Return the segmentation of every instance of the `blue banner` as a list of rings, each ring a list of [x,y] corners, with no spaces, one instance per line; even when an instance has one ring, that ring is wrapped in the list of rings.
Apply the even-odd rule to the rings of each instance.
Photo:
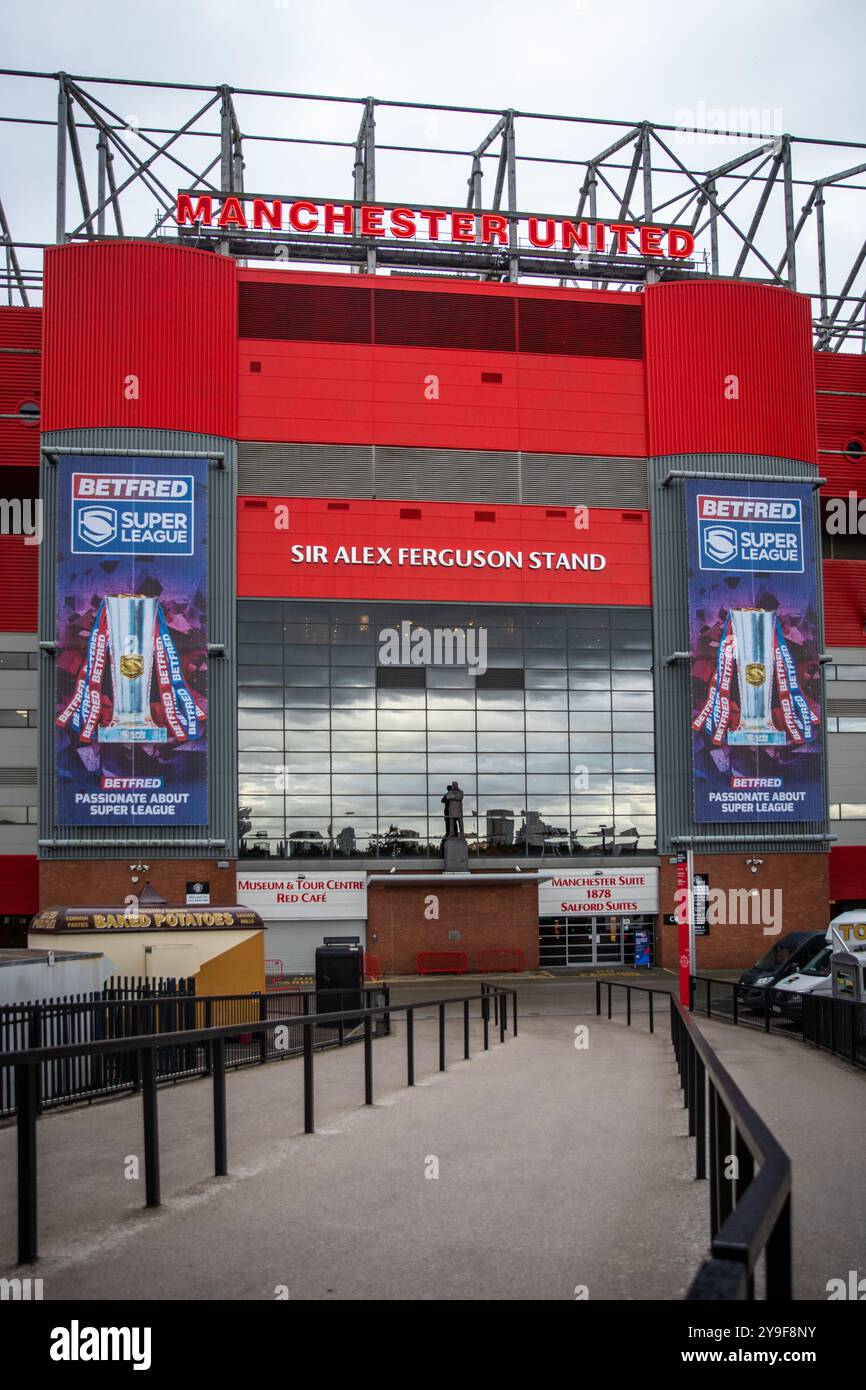
[[[175,472],[169,459],[62,456],[58,461],[58,543],[56,597],[57,669],[55,825],[199,826],[208,824],[207,686],[207,461],[178,458]]]
[[[814,538],[813,489],[807,484],[734,483],[720,480],[686,482],[691,670],[694,816],[696,823],[787,822],[824,819],[821,683],[819,658],[818,563]]]

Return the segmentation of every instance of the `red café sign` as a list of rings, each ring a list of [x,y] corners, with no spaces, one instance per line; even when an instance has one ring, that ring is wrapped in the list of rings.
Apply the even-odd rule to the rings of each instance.
[[[496,212],[268,198],[244,194],[221,197],[184,191],[176,196],[175,220],[178,226],[197,225],[233,232],[261,231],[352,236],[405,240],[419,239],[456,245],[509,246],[509,217],[504,213]],[[591,221],[522,214],[515,214],[521,234],[535,248],[592,254],[626,254],[633,250],[642,256],[686,258],[694,251],[694,235],[685,227],[609,221]]]

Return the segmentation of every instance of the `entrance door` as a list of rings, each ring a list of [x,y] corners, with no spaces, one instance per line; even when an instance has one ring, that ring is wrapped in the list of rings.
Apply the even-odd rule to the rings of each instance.
[[[624,935],[620,917],[610,915],[594,921],[594,948],[593,963],[599,965],[612,965],[624,963],[623,944]]]
[[[577,917],[541,918],[539,925],[539,961],[541,968],[571,968],[620,965],[624,963],[624,933],[620,917],[592,918],[594,917]]]
[[[569,918],[567,930],[567,965],[572,966],[591,966],[594,962],[594,935],[592,918]]]

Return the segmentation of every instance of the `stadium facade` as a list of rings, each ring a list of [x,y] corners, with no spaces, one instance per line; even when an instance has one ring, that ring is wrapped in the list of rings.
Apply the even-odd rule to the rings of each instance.
[[[442,278],[257,268],[213,249],[120,237],[47,249],[43,307],[0,309],[5,495],[43,500],[41,546],[9,534],[0,540],[0,759],[7,804],[0,820],[0,911],[8,938],[38,909],[122,904],[145,883],[167,903],[249,904],[268,924],[267,953],[290,971],[307,971],[325,934],[359,934],[387,972],[413,972],[423,951],[552,968],[677,961],[676,862],[688,851],[703,886],[781,898],[784,930],[824,926],[830,910],[866,901],[866,546],[855,525],[842,534],[825,525],[831,500],[857,497],[866,446],[866,358],[814,351],[809,299],[786,288],[719,278],[662,279],[637,293]],[[749,965],[766,947],[767,921],[760,916],[711,926],[697,941],[698,968]],[[459,782],[469,873],[443,871],[444,791]]]

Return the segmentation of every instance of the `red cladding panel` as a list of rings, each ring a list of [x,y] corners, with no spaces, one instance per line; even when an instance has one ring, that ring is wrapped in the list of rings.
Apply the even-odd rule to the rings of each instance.
[[[820,471],[829,480],[822,490],[824,496],[846,495],[850,490],[866,497],[866,355],[815,353],[817,421]],[[843,453],[851,444],[855,445],[850,454]]]
[[[17,415],[22,405],[28,403],[39,404],[41,392],[40,379],[41,310],[18,307],[0,307],[0,416]],[[0,419],[0,467],[39,467],[39,422],[13,419]]]
[[[249,440],[644,456],[646,442],[640,299],[600,293],[413,281],[412,288],[355,277],[240,271],[239,434]]]
[[[240,438],[263,441],[382,445],[635,456],[644,457],[646,445],[642,363],[616,360],[495,354],[466,350],[370,347],[366,345],[242,340],[240,356]],[[437,378],[436,395],[429,394],[429,377]]]
[[[668,282],[647,287],[644,299],[649,451],[652,456],[692,453],[744,453],[772,455],[812,463],[817,462],[814,374],[810,299],[784,290],[735,281]]]
[[[238,504],[238,594],[243,597],[298,597],[367,600],[403,598],[449,603],[579,604],[645,606],[651,603],[648,512],[590,509],[588,526],[576,529],[574,509],[417,502],[242,497]],[[487,562],[462,568],[446,562],[455,551],[481,553]]]
[[[236,268],[232,258],[159,243],[117,241],[52,248],[45,253],[44,430],[85,427],[144,427],[182,430],[231,437],[236,436]]]
[[[28,349],[39,352],[41,345],[41,325],[42,313],[41,309],[12,306],[0,306],[0,344],[3,348]]]
[[[823,564],[825,639],[826,645],[847,647],[866,646],[866,560],[832,560],[824,559]]]
[[[0,915],[35,915],[39,908],[38,891],[38,860],[36,855],[1,855],[0,860]]]
[[[861,846],[837,846],[830,849],[830,897],[832,901],[851,900],[857,899],[866,900],[866,849]]]
[[[0,539],[0,632],[33,632],[37,631],[38,545],[25,545],[25,537],[18,535],[2,535]]]

